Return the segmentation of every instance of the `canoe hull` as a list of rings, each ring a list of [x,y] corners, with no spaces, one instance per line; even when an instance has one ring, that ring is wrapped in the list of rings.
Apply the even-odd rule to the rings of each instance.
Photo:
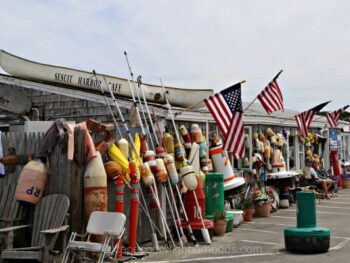
[[[106,75],[99,74],[95,77],[92,72],[85,71],[63,67],[44,64],[28,60],[14,55],[0,49],[0,67],[9,74],[13,76],[25,79],[43,82],[49,82],[73,88],[85,89],[100,93],[102,88],[109,95],[109,90],[106,83],[110,86],[115,96],[119,96],[132,98],[128,80],[122,78]],[[189,107],[213,94],[213,89],[189,89],[166,87],[167,94],[170,104],[181,107]],[[162,87],[157,85],[142,84],[142,88],[148,101],[159,103],[165,103],[165,99]],[[195,107],[200,107],[204,105],[203,102]]]

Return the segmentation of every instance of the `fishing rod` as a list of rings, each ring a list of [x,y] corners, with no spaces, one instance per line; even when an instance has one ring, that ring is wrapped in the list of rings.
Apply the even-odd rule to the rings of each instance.
[[[168,110],[174,129],[175,135],[180,147],[181,151],[185,151],[185,150],[182,145],[180,139],[176,125],[174,117],[172,113],[171,106],[167,97],[167,91],[166,93],[165,87],[161,79],[160,80],[160,81],[163,91]],[[208,229],[206,229],[201,211],[196,193],[194,187],[193,192],[193,194],[201,221],[202,227],[201,231],[204,240],[207,244],[211,244],[211,241]],[[176,187],[180,202],[183,209],[186,222],[188,228],[190,233],[192,233],[194,239],[194,235],[187,215],[181,198],[181,194],[178,188],[179,187]],[[194,178],[189,177],[193,174],[192,173],[191,169],[187,169],[189,168],[189,166],[185,166],[183,170],[185,176],[187,176],[189,181]],[[196,177],[195,179],[198,180]],[[181,169],[180,172],[181,174]]]
[[[179,237],[180,246],[183,247],[183,245],[182,241],[187,244],[188,242],[186,237],[181,226],[180,226],[176,223],[175,216],[178,221],[179,222],[181,222],[180,216],[178,212],[176,203],[172,187],[171,186],[170,178],[168,177],[167,183],[169,188],[171,197],[172,204],[171,204],[167,189],[165,184],[163,184],[171,212],[174,219],[174,222],[177,233]],[[157,145],[160,146],[160,143],[157,136],[156,137],[156,133],[157,135],[148,105],[145,94],[142,87],[141,76],[138,76],[137,78],[138,86],[138,87],[141,91],[141,95],[142,93],[143,100],[149,119],[151,126]],[[172,205],[174,206],[175,214],[174,216],[174,214],[172,210]],[[166,153],[166,149],[164,146],[163,148]],[[178,176],[177,173],[176,176]]]
[[[128,58],[127,52],[125,50],[124,52],[125,58],[126,60],[130,75],[132,80],[133,86],[133,88],[132,88],[129,80],[128,81],[130,90],[132,94],[133,99],[138,115],[140,122],[142,125],[142,121],[140,115],[140,114],[137,107],[137,103],[135,98],[133,89],[135,90],[138,97],[139,104],[144,118],[146,128],[148,132],[149,135],[150,133],[150,132],[145,115],[145,110],[144,112],[142,104],[141,102],[139,93],[135,85],[134,76],[133,72],[132,72],[130,64]],[[149,136],[152,147],[155,148],[154,145],[152,138],[152,136]],[[146,134],[144,128],[142,127],[143,136],[147,135]]]
[[[124,51],[125,58],[128,66],[129,72],[131,76],[134,88],[135,88],[139,103],[140,107],[142,111],[145,125],[148,132],[150,141],[153,149],[155,152],[155,147],[153,141],[147,122],[147,119],[145,115],[145,111],[142,104],[140,97],[140,93],[138,89],[136,88],[134,79],[133,77],[134,75],[131,69],[131,68],[126,51]],[[165,183],[167,179],[168,178],[164,178],[164,180],[159,180],[159,176],[155,176],[159,182],[160,181],[161,184],[163,188],[167,198],[166,199],[169,205],[171,210],[172,210],[171,204]],[[182,239],[180,235],[179,231],[173,211],[171,211],[171,214],[173,219],[175,223],[176,232],[177,232],[179,238],[180,246],[183,247]],[[136,105],[136,100],[129,81],[129,85],[133,98],[133,100]],[[149,111],[147,103],[146,99],[145,101],[144,93],[142,93],[145,103],[146,111],[148,110]],[[158,201],[159,199],[156,186],[154,182],[154,191],[157,196]],[[153,123],[151,118],[150,120],[151,126],[154,133],[154,128]],[[161,165],[160,161],[158,161],[157,168]],[[141,80],[138,76],[138,82],[140,86],[140,80]],[[140,125],[142,126],[143,125],[142,120],[140,120]],[[146,150],[149,150],[147,143],[146,145]],[[146,133],[142,133],[144,134],[142,135],[146,137]],[[162,223],[167,224],[166,220]],[[160,210],[161,212],[161,206],[160,208],[159,206]],[[155,161],[157,162],[157,158]],[[182,228],[180,231],[181,232]],[[158,175],[158,171],[157,174]]]
[[[99,85],[101,93],[102,94],[104,98],[108,108],[111,114],[112,119],[120,137],[121,139],[122,137],[122,133],[116,120],[114,114],[110,105],[110,103],[105,95],[105,93],[101,85]],[[97,83],[99,83],[95,70],[93,70],[93,74],[95,77],[97,81]]]
[[[134,150],[136,157],[140,163],[141,164],[143,163],[140,157],[137,153],[137,149],[136,147],[133,139],[130,132],[129,127],[128,127],[120,109],[119,105],[116,100],[112,90],[107,81],[104,75],[102,75],[104,81],[107,87],[108,88],[113,101],[116,107],[122,123],[126,132],[132,149]],[[175,248],[175,244],[170,233],[171,233],[169,228],[166,222],[165,216],[160,208],[160,204],[159,200],[151,186],[150,189],[159,209],[160,214],[161,218],[164,222],[166,230],[169,233],[172,244]],[[154,231],[152,223],[151,224],[152,236],[152,240],[155,250],[159,250],[159,247],[157,237]],[[149,218],[150,220],[151,218],[146,204],[146,200],[141,190],[140,192],[141,198],[147,209],[146,215],[147,214]]]
[[[148,126],[146,117],[143,108],[138,90],[135,85],[134,76],[133,72],[132,72],[131,68],[126,51],[124,51],[124,53],[127,64],[134,88],[136,91],[138,98],[139,104],[143,114],[144,120],[145,125],[148,132],[151,144],[153,149],[155,149],[155,148],[150,131]],[[145,142],[145,147],[144,147],[146,151],[149,150],[148,143],[147,145],[146,138],[146,134],[140,114],[137,107],[137,104],[133,88],[132,88],[129,80],[128,79],[129,86],[132,96],[136,110],[138,113],[138,115],[142,132],[143,138]],[[156,184],[155,185],[155,181],[152,188],[152,186],[150,186],[152,192],[153,190],[155,194],[154,198],[158,200],[158,203],[160,203]],[[166,220],[164,220],[162,221],[163,227],[168,228]],[[159,212],[163,214],[162,209],[161,211],[161,206],[159,206]],[[166,230],[165,228],[164,235],[165,237],[166,235]],[[150,155],[148,158],[152,158]],[[163,218],[164,216],[165,215],[161,216]],[[171,235],[170,238],[172,238]]]

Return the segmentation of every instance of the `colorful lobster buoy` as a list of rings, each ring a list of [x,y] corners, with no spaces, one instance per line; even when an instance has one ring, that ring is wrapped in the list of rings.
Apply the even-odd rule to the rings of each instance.
[[[44,162],[41,161],[41,159],[36,159],[28,162],[23,168],[20,174],[17,184],[15,195],[17,200],[20,201],[32,204],[37,204],[40,200],[42,196],[44,191],[47,178],[47,168]]]
[[[180,133],[182,136],[184,143],[184,147],[187,154],[189,154],[190,150],[191,150],[192,142],[191,137],[186,128],[184,125],[181,125],[179,128]]]
[[[188,165],[181,168],[180,169],[180,173],[184,186],[189,190],[195,190],[197,187],[198,182],[194,168],[190,165]]]
[[[171,134],[167,133],[165,133],[163,139],[165,147],[166,147],[166,151],[170,154],[175,152],[174,145],[173,136]]]
[[[96,157],[89,161],[86,167],[84,175],[84,216],[87,223],[92,212],[97,211],[107,211],[108,207],[107,196],[108,198],[107,189],[107,176],[100,153],[97,151]]]
[[[154,183],[155,181],[154,176],[150,168],[148,163],[142,163],[140,167],[141,177],[143,181],[146,186],[151,187]]]
[[[175,165],[173,156],[169,154],[167,154],[164,159],[164,162],[166,166],[170,180],[172,185],[174,185],[178,184],[179,180],[177,170]]]
[[[158,158],[154,161],[156,161],[156,179],[161,183],[166,183],[168,179],[168,174],[165,166],[164,161],[162,158]]]
[[[198,125],[199,124],[192,124],[191,129],[191,136],[192,142],[194,142],[198,144],[202,142],[203,140],[202,135],[202,131]]]
[[[157,158],[164,158],[166,154],[166,152],[165,148],[160,145],[159,144],[156,148],[156,154]]]
[[[143,160],[148,163],[150,168],[153,173],[156,173],[156,164],[155,155],[154,151],[150,150],[147,150],[144,154]]]
[[[117,162],[113,161],[109,161],[105,163],[104,162],[104,166],[107,176],[107,180],[108,182],[112,182],[115,181],[118,176],[123,176],[122,172],[122,168],[121,167]]]

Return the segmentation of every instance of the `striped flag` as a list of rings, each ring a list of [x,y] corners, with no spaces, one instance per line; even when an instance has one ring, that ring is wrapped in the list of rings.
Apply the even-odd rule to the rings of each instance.
[[[244,133],[243,114],[243,110],[241,96],[241,84],[239,83],[232,86],[215,94],[204,100],[205,103],[220,129],[225,141],[224,149],[231,152],[238,158],[242,158],[244,155]]]
[[[350,105],[348,105],[344,107],[332,112],[327,113],[327,119],[329,124],[331,128],[336,128],[338,126],[339,122],[339,120],[340,114],[344,112],[349,106]]]
[[[257,97],[264,108],[267,112],[269,114],[275,111],[282,110],[284,111],[283,97],[276,78],[274,78]]]
[[[301,134],[304,138],[307,137],[308,130],[311,124],[315,114],[317,113],[331,101],[329,101],[321,104],[320,104],[313,108],[307,111],[305,111],[295,116],[296,121],[299,128],[299,130]]]

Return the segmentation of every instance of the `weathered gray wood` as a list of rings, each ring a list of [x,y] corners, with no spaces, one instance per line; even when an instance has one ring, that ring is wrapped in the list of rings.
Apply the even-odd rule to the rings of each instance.
[[[51,262],[49,259],[49,252],[53,247],[57,239],[57,233],[53,234],[52,231],[45,233],[40,231],[51,229],[57,229],[63,225],[69,206],[69,200],[67,196],[59,194],[54,194],[43,197],[41,201],[35,206],[32,233],[31,247],[36,249],[31,252],[29,247],[25,252],[23,247],[19,250],[13,249],[7,249],[2,252],[1,259],[35,259],[41,262]],[[46,233],[49,237],[43,237]]]

